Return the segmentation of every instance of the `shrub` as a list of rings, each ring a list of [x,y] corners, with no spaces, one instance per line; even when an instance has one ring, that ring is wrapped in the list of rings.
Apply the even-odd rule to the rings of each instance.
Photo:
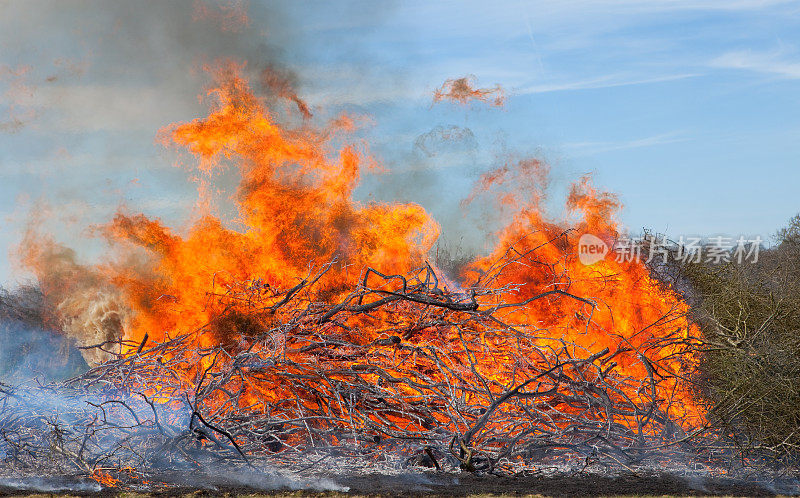
[[[668,275],[674,285],[683,290],[692,306],[693,319],[700,325],[704,346],[697,380],[698,394],[709,405],[709,420],[746,453],[757,449],[779,458],[796,458],[800,453],[800,215],[792,219],[789,225],[778,233],[776,246],[761,251],[757,262],[749,261],[721,263],[673,263],[668,271],[660,271],[662,277]]]

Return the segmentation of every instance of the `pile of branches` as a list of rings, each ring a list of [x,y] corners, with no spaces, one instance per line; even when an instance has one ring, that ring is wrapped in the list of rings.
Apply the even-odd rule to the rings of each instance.
[[[510,312],[540,300],[569,300],[590,324],[595,302],[560,289],[549,290],[519,303],[502,302],[509,289],[473,287],[467,291],[448,291],[429,265],[409,275],[386,275],[369,268],[357,288],[333,304],[319,301],[313,288],[331,267],[332,263],[312,272],[292,289],[274,290],[259,281],[242,282],[208,296],[223,307],[214,319],[200,329],[177,337],[122,344],[128,352],[59,385],[26,384],[0,387],[0,456],[7,468],[20,471],[65,469],[96,474],[104,469],[196,468],[212,465],[284,465],[297,470],[372,465],[420,465],[439,469],[505,473],[568,462],[580,466],[594,464],[630,468],[652,458],[671,458],[688,448],[692,439],[670,415],[674,400],[662,386],[671,374],[640,351],[632,352],[648,373],[639,379],[620,373],[616,362],[623,350],[587,350],[561,337],[554,338],[530,324],[507,322]],[[663,334],[641,347],[642,351],[682,344],[687,355],[695,345],[678,332]],[[227,343],[204,346],[203,337],[234,327],[243,332]],[[119,345],[105,344],[98,347],[119,351]]]

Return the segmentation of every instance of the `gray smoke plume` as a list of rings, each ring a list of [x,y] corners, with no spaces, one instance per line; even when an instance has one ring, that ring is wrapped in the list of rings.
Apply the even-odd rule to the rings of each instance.
[[[0,288],[0,381],[8,381],[38,377],[46,379],[60,379],[69,377],[85,370],[87,366],[76,348],[73,340],[48,328],[45,322],[47,312],[41,290],[32,286],[23,286],[13,291]]]
[[[283,53],[294,44],[282,3],[254,4],[241,0],[192,0],[127,2],[31,0],[0,0],[0,47],[0,93],[9,101],[7,112],[15,119],[15,130],[28,125],[62,136],[80,137],[88,133],[104,133],[101,146],[90,145],[91,152],[84,162],[65,151],[64,155],[74,166],[60,172],[58,159],[43,163],[40,171],[32,170],[29,174],[62,177],[50,185],[42,181],[32,193],[59,207],[48,214],[34,214],[19,251],[28,270],[35,269],[48,309],[48,333],[59,332],[82,346],[118,342],[130,313],[116,290],[89,266],[80,263],[80,254],[99,246],[73,227],[107,222],[119,206],[119,195],[106,185],[108,175],[128,176],[145,173],[167,192],[164,199],[144,199],[143,211],[152,212],[147,206],[170,206],[185,223],[195,189],[179,169],[150,158],[144,165],[118,160],[118,156],[147,157],[158,129],[172,122],[192,119],[205,111],[205,104],[197,101],[210,79],[204,68],[227,62],[246,64],[244,72],[270,103],[288,112],[275,113],[298,121],[311,117],[311,110],[298,93],[298,78],[283,60]],[[82,350],[85,360],[91,367],[113,357],[100,349]],[[236,179],[225,175],[215,180],[215,187],[231,191]],[[221,208],[223,218],[233,218],[234,208],[225,203]],[[58,216],[77,218],[69,229]],[[6,342],[4,350],[13,352],[14,342]],[[32,211],[44,210],[36,202]],[[5,118],[0,115],[0,133]],[[46,150],[48,141],[38,146]]]

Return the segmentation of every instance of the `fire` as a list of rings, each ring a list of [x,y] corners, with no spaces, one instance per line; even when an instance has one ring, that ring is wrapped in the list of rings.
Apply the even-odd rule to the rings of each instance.
[[[692,399],[687,379],[695,362],[686,340],[697,333],[686,317],[687,305],[653,279],[642,262],[606,259],[588,267],[578,261],[577,240],[585,232],[612,242],[620,230],[613,217],[620,204],[614,196],[595,190],[586,177],[574,186],[567,201],[575,222],[548,221],[540,206],[547,168],[533,159],[513,162],[485,176],[471,199],[485,190],[500,189],[503,206],[512,212],[491,253],[470,263],[455,285],[425,261],[440,229],[421,205],[356,202],[352,195],[363,171],[376,163],[364,144],[348,143],[356,122],[344,115],[320,127],[312,127],[310,111],[293,91],[283,89],[279,95],[295,103],[305,119],[295,128],[284,126],[242,76],[243,66],[228,63],[213,71],[217,83],[207,94],[213,103],[208,116],[162,129],[161,141],[188,150],[195,159],[205,212],[183,236],[146,215],[119,213],[102,231],[116,249],[113,260],[90,268],[73,265],[52,273],[50,263],[59,248],[31,234],[25,261],[38,275],[45,292],[73,313],[61,323],[80,324],[80,296],[93,303],[102,292],[102,309],[123,346],[117,353],[131,358],[180,336],[190,350],[160,352],[158,364],[170,373],[142,381],[150,396],[167,389],[193,391],[198,398],[209,377],[227,379],[226,390],[239,393],[232,402],[217,391],[199,400],[217,414],[233,410],[262,410],[291,421],[299,413],[325,414],[342,431],[359,428],[370,433],[375,445],[399,431],[411,431],[424,440],[440,428],[464,435],[452,441],[468,468],[476,439],[492,448],[492,432],[505,427],[518,436],[556,433],[584,415],[595,424],[624,425],[644,438],[652,421],[678,420],[683,430],[702,424],[702,411]],[[233,229],[211,213],[207,195],[215,174],[226,167],[237,167],[241,179],[236,196],[238,215]],[[496,90],[472,90],[464,79],[448,82],[436,95],[460,100],[464,89],[484,101]],[[283,440],[269,439],[260,443],[276,450],[284,443],[300,444],[305,436],[297,431]],[[370,385],[386,394],[372,398],[353,394],[358,385]],[[335,445],[343,433],[327,431],[324,436]],[[526,413],[542,414],[535,422],[520,419]],[[590,386],[603,385],[603,395]]]
[[[422,264],[438,233],[438,226],[419,205],[358,204],[351,196],[369,156],[356,146],[346,146],[336,152],[330,150],[331,141],[352,129],[352,120],[343,116],[321,130],[288,130],[280,127],[238,74],[240,67],[226,66],[217,75],[222,84],[210,91],[217,103],[209,117],[162,130],[162,137],[187,148],[199,158],[199,169],[208,175],[223,167],[223,160],[234,160],[242,176],[238,192],[240,232],[226,228],[218,218],[207,214],[191,228],[187,237],[178,237],[160,223],[140,215],[118,215],[106,231],[110,239],[147,249],[153,257],[151,270],[144,275],[136,268],[114,267],[112,280],[125,291],[135,316],[126,336],[138,342],[146,333],[158,340],[160,331],[189,331],[213,322],[223,311],[218,305],[208,303],[207,294],[258,278],[267,286],[263,290],[292,288],[312,265],[338,260],[328,275],[327,301],[343,296],[365,266],[374,266],[392,273],[404,273]],[[227,327],[219,327],[201,338],[206,345],[234,340]]]
[[[496,107],[502,107],[505,103],[505,94],[502,88],[498,84],[493,88],[475,88],[475,82],[476,78],[473,76],[467,76],[456,79],[449,79],[444,82],[441,87],[434,91],[434,103],[447,100],[465,105],[474,100],[486,103]]]
[[[603,364],[615,363],[618,370],[635,378],[646,378],[654,369],[663,370],[662,396],[670,395],[674,401],[668,405],[672,416],[690,426],[700,426],[703,419],[688,390],[686,380],[696,363],[692,355],[683,355],[686,336],[697,336],[696,327],[687,321],[688,305],[652,277],[647,267],[635,258],[607,256],[596,264],[584,265],[578,257],[577,243],[580,234],[588,233],[613,242],[619,230],[613,218],[620,205],[613,195],[596,191],[591,185],[587,176],[572,186],[567,203],[568,208],[579,215],[579,221],[570,226],[550,223],[543,219],[539,205],[542,195],[534,192],[529,195],[529,204],[518,210],[512,221],[501,233],[498,245],[490,255],[475,262],[470,269],[478,275],[473,285],[513,288],[512,296],[501,296],[509,301],[524,302],[543,292],[562,291],[598,304],[590,310],[584,301],[569,299],[537,301],[535,306],[512,308],[506,318],[516,323],[536,324],[542,335],[554,339],[568,338],[577,355],[608,348],[613,354],[603,360]],[[512,171],[527,177],[541,176],[544,166],[540,162],[522,161],[515,168],[506,166],[483,177],[482,187],[503,182]],[[503,201],[515,203],[520,199],[508,194]]]
[[[119,487],[119,480],[115,478],[108,473],[103,470],[99,469],[95,469],[92,475],[92,478],[105,487]]]

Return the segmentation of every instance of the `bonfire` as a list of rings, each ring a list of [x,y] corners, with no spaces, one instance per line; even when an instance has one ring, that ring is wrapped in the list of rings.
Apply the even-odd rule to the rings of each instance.
[[[108,485],[130,482],[148,483],[167,469],[249,468],[329,471],[419,468],[477,473],[514,474],[550,468],[631,468],[700,453],[695,438],[705,427],[704,409],[693,397],[692,379],[697,365],[698,330],[687,318],[688,305],[640,260],[609,256],[590,265],[580,261],[579,238],[588,233],[612,246],[620,231],[613,217],[620,203],[583,178],[572,187],[567,203],[569,221],[549,221],[540,202],[547,166],[538,160],[511,161],[481,178],[472,197],[494,193],[511,213],[492,250],[445,273],[431,257],[439,226],[419,204],[358,203],[352,196],[362,171],[376,162],[364,144],[349,139],[358,121],[345,115],[315,128],[308,107],[292,91],[279,94],[295,103],[305,119],[294,128],[282,123],[243,77],[244,66],[226,62],[210,70],[217,83],[209,90],[210,112],[206,117],[165,127],[159,135],[163,143],[188,151],[200,182],[199,206],[207,206],[216,173],[236,167],[241,178],[236,198],[238,217],[231,225],[208,209],[184,235],[142,214],[121,212],[101,230],[114,250],[103,263],[86,267],[64,257],[67,251],[46,235],[32,230],[25,236],[23,261],[37,276],[54,327],[78,341],[90,370],[63,383],[3,385],[0,409],[0,446],[4,460],[19,472],[79,472]]]

